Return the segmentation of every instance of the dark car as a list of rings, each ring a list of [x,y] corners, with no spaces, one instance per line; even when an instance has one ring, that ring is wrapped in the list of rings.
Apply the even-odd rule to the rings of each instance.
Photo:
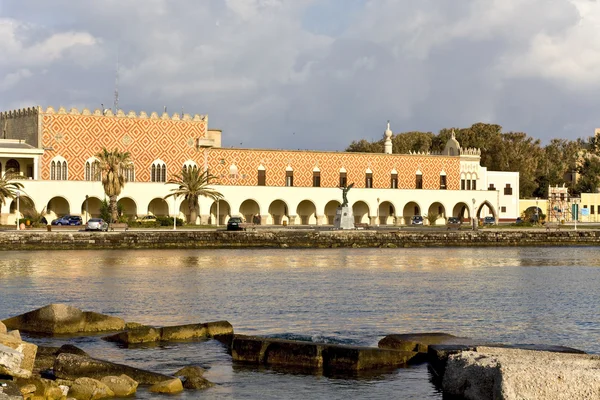
[[[239,217],[231,217],[228,221],[227,225],[227,229],[228,231],[232,231],[245,230],[242,219]]]
[[[492,216],[486,216],[484,219],[483,224],[486,225],[492,225],[496,223],[495,218]]]
[[[453,229],[451,228],[460,229],[461,225],[461,222],[459,218],[455,217],[449,217],[446,224],[448,230],[449,229]]]
[[[52,221],[50,225],[82,225],[82,220],[81,216],[67,215],[64,216],[59,218]]]
[[[411,224],[414,225],[423,225],[423,221],[424,221],[423,217],[419,215],[416,215],[411,218]]]

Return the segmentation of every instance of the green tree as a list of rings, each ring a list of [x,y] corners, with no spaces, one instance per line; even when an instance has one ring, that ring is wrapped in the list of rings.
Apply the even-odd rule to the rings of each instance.
[[[167,183],[176,185],[179,187],[171,189],[172,193],[168,194],[165,198],[174,197],[176,198],[181,196],[188,201],[188,209],[191,223],[196,224],[198,201],[199,197],[206,197],[217,201],[224,197],[221,193],[207,186],[216,178],[207,171],[202,172],[197,168],[183,168],[180,174],[174,174]]]
[[[588,155],[577,169],[581,176],[575,186],[574,192],[578,193],[597,193],[600,186],[600,158],[594,155]]]
[[[124,171],[131,167],[131,160],[129,152],[120,152],[117,148],[110,153],[105,147],[101,152],[96,155],[99,161],[102,177],[101,181],[105,192],[109,199],[110,217],[110,222],[116,221],[118,217],[117,212],[117,198],[125,186],[126,180],[123,174]]]
[[[0,179],[0,213],[2,208],[2,207],[7,201],[15,198],[18,190],[22,190],[24,185],[17,181],[16,180],[17,176],[9,169]]]
[[[384,149],[384,145],[383,140],[378,141],[374,142],[370,142],[364,139],[357,141],[353,141],[346,149],[347,152],[354,152],[377,153],[383,153]]]

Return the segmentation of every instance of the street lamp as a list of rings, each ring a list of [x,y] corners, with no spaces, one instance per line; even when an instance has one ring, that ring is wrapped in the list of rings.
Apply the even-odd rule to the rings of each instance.
[[[377,201],[377,211],[376,215],[377,217],[376,226],[379,226],[380,221],[379,212],[379,207],[380,199],[378,196]]]
[[[85,197],[86,201],[85,199],[86,209],[86,225],[89,220],[89,209],[88,205],[89,197],[87,194]]]
[[[173,230],[176,230],[176,215],[177,217],[176,210],[176,196],[173,196],[174,207],[174,211],[173,218],[174,219]]]
[[[217,200],[216,203],[216,214],[217,212],[216,219],[216,226],[218,227],[220,222],[219,217],[219,210],[220,200]]]
[[[574,225],[574,229],[576,232],[577,228],[577,223],[579,212],[578,207],[579,199],[573,199],[574,204],[575,206],[573,210],[572,210],[575,214]]]
[[[538,201],[538,197],[536,197],[536,202],[535,217],[536,215],[535,221],[536,225],[539,224],[539,212]]]
[[[17,203],[17,223],[16,221],[17,226],[16,230],[20,230],[20,202],[19,204],[20,196],[20,191],[18,190],[16,191]]]
[[[472,200],[473,206],[472,221],[472,225],[474,231],[476,228],[476,224],[475,207],[476,199],[474,198]]]

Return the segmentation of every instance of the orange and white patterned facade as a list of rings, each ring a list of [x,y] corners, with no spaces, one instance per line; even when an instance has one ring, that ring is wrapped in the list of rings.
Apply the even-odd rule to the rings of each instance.
[[[340,185],[355,183],[348,196],[357,222],[376,224],[406,224],[413,215],[439,215],[437,223],[443,223],[448,216],[492,215],[505,219],[516,218],[518,211],[518,173],[493,173],[480,166],[478,150],[461,148],[454,138],[450,140],[443,154],[388,154],[225,148],[221,148],[221,131],[209,129],[207,115],[152,114],[104,110],[84,111],[34,107],[23,110],[0,113],[0,174],[11,168],[26,178],[23,196],[29,197],[38,211],[46,210],[51,216],[65,214],[83,215],[84,219],[97,214],[104,195],[102,186],[94,172],[95,155],[104,149],[130,152],[133,167],[119,201],[126,214],[141,216],[146,214],[187,216],[187,204],[180,199],[167,202],[163,199],[172,187],[164,182],[187,165],[207,169],[218,178],[214,185],[225,197],[218,204],[201,198],[198,222],[223,224],[230,215],[241,215],[248,219],[260,214],[262,224],[300,224],[319,225],[330,224],[341,201]],[[5,206],[2,210],[5,220],[13,209]],[[387,136],[392,136],[388,125]]]

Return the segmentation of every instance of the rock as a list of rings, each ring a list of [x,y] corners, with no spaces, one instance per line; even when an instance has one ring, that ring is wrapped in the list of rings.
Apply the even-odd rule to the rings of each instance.
[[[7,329],[6,325],[2,322],[0,320],[0,334],[5,334],[7,333]]]
[[[215,322],[211,322],[199,324],[192,324],[176,326],[164,327],[161,330],[161,340],[166,341],[185,340],[209,338],[217,338],[221,336],[229,336],[233,335],[233,326],[227,321],[217,321]]]
[[[259,337],[239,335],[235,335],[231,347],[233,361],[255,364],[275,365],[315,369],[322,369],[326,372],[340,373],[399,366],[404,365],[415,356],[416,352],[409,352],[375,348],[347,346]]]
[[[37,377],[32,377],[28,379],[18,379],[17,382],[21,387],[21,391],[25,396],[25,390],[31,393],[44,399],[53,400],[58,400],[65,396],[66,392],[54,381]]]
[[[122,330],[125,325],[124,321],[120,318],[105,315],[93,312],[84,312],[74,307],[63,304],[51,304],[39,309],[17,316],[2,321],[9,329],[18,329],[24,332],[44,333],[53,335],[58,334],[80,333],[87,332],[101,332]]]
[[[76,379],[74,383],[69,390],[68,396],[80,400],[93,400],[114,397],[115,395],[109,387],[103,383],[95,379],[83,377]]]
[[[18,385],[14,382],[10,380],[4,380],[0,379],[0,400],[23,400],[23,396]]]
[[[114,392],[115,396],[120,397],[126,397],[136,393],[138,383],[127,375],[122,375],[118,376],[109,376],[101,378],[101,382],[105,384]]]
[[[124,344],[135,344],[156,342],[160,340],[161,335],[159,329],[147,326],[144,326],[118,333],[110,336],[103,337],[103,339],[110,342],[116,342]]]
[[[145,325],[135,322],[127,322],[125,325],[125,330],[127,330],[139,328],[145,326]]]
[[[0,334],[0,343],[6,346],[14,349],[22,353],[24,357],[22,363],[20,367],[25,370],[32,372],[34,367],[35,360],[37,351],[37,345],[20,340],[11,335],[5,334]]]
[[[395,334],[386,336],[378,342],[378,347],[382,348],[423,353],[428,353],[428,346],[432,344],[472,344],[474,340],[467,338],[457,337],[453,335],[444,333],[410,333],[408,334]]]
[[[583,354],[575,354],[492,347],[477,347],[475,351],[466,351],[449,356],[443,381],[444,393],[453,396],[462,396],[466,399],[489,400],[543,399],[547,400],[564,399],[591,399],[600,397],[600,376],[597,372],[600,367],[600,356]]]
[[[22,339],[19,331],[17,330],[12,330],[7,332],[7,335],[11,336],[20,341],[22,341]]]
[[[35,393],[37,389],[35,384],[27,384],[25,385],[20,387],[20,391],[23,396],[27,396],[26,395]]]
[[[175,372],[174,376],[178,377],[182,380],[184,389],[190,389],[199,390],[209,388],[215,385],[203,377],[205,370],[198,366],[187,366]]]
[[[178,393],[183,391],[183,385],[181,380],[177,378],[173,378],[165,381],[159,382],[151,386],[149,390],[155,393]]]
[[[2,344],[0,344],[0,375],[6,375],[19,378],[27,378],[31,376],[31,371],[26,370],[21,368],[24,357],[23,353]]]
[[[140,384],[152,384],[173,378],[174,377],[161,374],[139,369],[125,365],[113,363],[98,359],[71,354],[64,353],[57,356],[54,365],[54,372],[57,378],[73,380],[82,377],[89,377],[97,379],[101,379],[107,376],[114,376],[127,375],[136,381]]]

